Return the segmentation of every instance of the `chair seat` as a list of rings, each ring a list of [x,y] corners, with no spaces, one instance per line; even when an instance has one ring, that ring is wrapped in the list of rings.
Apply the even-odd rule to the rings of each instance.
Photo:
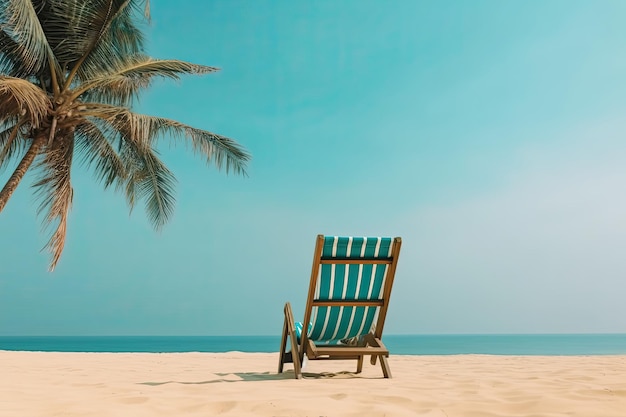
[[[352,338],[346,339],[340,339],[326,340],[322,341],[316,340],[312,341],[317,345],[329,345],[360,346],[364,345],[363,341],[364,335],[360,335]],[[303,327],[303,322],[296,322],[295,325],[297,340],[300,344]],[[312,328],[312,323],[309,323],[308,331],[310,332]]]

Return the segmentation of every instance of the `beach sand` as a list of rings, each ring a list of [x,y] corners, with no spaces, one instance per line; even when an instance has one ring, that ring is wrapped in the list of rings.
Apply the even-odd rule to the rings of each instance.
[[[277,354],[257,353],[132,353],[53,353],[0,351],[0,417],[105,416],[266,416],[279,417],[302,416],[316,417],[355,416],[440,416],[444,417],[503,416],[543,416],[626,417],[626,356],[595,356],[573,357],[461,355],[456,356],[390,356],[393,379],[383,379],[380,367],[365,363],[363,374],[354,374],[355,363],[351,361],[309,361],[303,380],[295,380],[290,365],[286,374],[276,374]]]

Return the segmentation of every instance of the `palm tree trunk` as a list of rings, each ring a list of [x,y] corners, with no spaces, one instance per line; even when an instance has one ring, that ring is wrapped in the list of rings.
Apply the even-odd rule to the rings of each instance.
[[[0,192],[0,212],[2,212],[8,201],[33,162],[39,151],[46,141],[46,135],[38,135],[33,141],[29,149],[20,162],[5,185]]]

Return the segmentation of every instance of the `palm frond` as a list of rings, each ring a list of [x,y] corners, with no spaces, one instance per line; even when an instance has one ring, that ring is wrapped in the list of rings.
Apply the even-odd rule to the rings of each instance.
[[[11,116],[18,116],[27,119],[33,127],[37,127],[47,114],[51,106],[49,99],[45,92],[40,88],[26,80],[12,77],[0,76],[0,117],[5,118]]]
[[[118,176],[110,180],[109,185],[117,180],[117,188],[124,190],[131,212],[138,200],[145,200],[147,216],[155,229],[160,230],[168,221],[174,211],[175,201],[174,193],[175,185],[175,178],[158,157],[156,151],[152,148],[150,139],[137,121],[131,117],[132,113],[125,108],[92,103],[84,103],[89,118],[94,118],[104,125],[101,130],[105,130],[111,144],[111,138],[118,142],[119,149],[117,154],[123,164],[124,178]],[[120,120],[126,120],[125,124]]]
[[[151,150],[143,155],[143,169],[137,173],[144,179],[137,183],[138,196],[146,201],[146,211],[149,219],[156,229],[160,230],[169,220],[174,211],[175,203],[174,191],[176,182],[174,176],[160,160],[157,156],[155,152]]]
[[[78,79],[85,81],[104,71],[109,72],[120,65],[126,56],[141,53],[144,47],[144,37],[142,32],[136,24],[134,17],[137,13],[136,1],[127,0],[121,3],[109,20],[105,22],[100,33],[94,40],[93,48],[84,56],[84,61],[77,64],[75,70]]]
[[[31,142],[21,137],[20,132],[21,123],[15,122],[13,125],[9,124],[8,127],[0,132],[0,172],[2,172],[11,159],[16,159],[23,155],[26,150],[26,145]]]
[[[20,68],[30,74],[40,74],[42,70],[51,64],[54,69],[58,74],[60,68],[51,49],[35,9],[35,2],[27,0],[0,0],[0,7],[2,11],[0,25],[7,36],[15,42],[5,43],[7,55],[20,56]]]
[[[121,155],[126,164],[126,169],[129,175],[125,185],[126,198],[131,211],[137,200],[145,200],[146,213],[154,228],[159,231],[169,220],[174,211],[175,201],[174,193],[175,185],[175,177],[160,160],[155,151],[150,148],[138,146],[130,141],[122,143]]]
[[[131,214],[137,202],[137,188],[138,182],[143,178],[139,174],[143,165],[141,159],[133,149],[133,148],[120,141],[119,154],[124,164],[127,175],[127,179],[125,183],[118,183],[117,190],[119,191],[123,191]]]
[[[135,24],[139,0],[92,0],[88,2],[60,0],[48,0],[43,7],[42,17],[46,19],[45,31],[54,52],[58,59],[70,72],[65,82],[65,88],[70,88],[75,76],[83,80],[89,79],[91,74],[115,67],[124,56],[141,52],[143,48],[143,35]]]
[[[170,172],[157,157],[153,148],[158,138],[164,135],[169,135],[178,140],[185,138],[190,140],[193,150],[207,158],[207,162],[215,164],[219,168],[245,175],[245,165],[250,155],[231,139],[202,130],[194,128],[172,120],[133,113],[126,108],[92,103],[84,103],[86,116],[97,118],[111,126],[120,136],[120,147],[119,156],[126,165],[126,171],[128,175],[124,189],[128,203],[132,210],[137,200],[145,198],[148,215],[154,226],[158,229],[164,225],[173,210],[173,195],[174,179]]]
[[[77,154],[81,155],[81,161],[87,166],[93,168],[97,179],[104,183],[105,189],[117,181],[124,181],[127,177],[127,172],[124,163],[108,139],[112,135],[107,135],[95,124],[88,120],[86,120],[76,127],[75,136]]]
[[[144,202],[149,220],[159,230],[173,215],[175,201],[174,190],[175,178],[159,158],[156,146],[159,139],[170,138],[174,144],[184,143],[219,169],[244,175],[250,155],[232,139],[168,119],[133,113],[130,108],[139,93],[157,78],[179,79],[184,74],[206,74],[219,70],[214,67],[194,64],[178,60],[153,59],[144,54],[144,41],[140,24],[150,17],[150,0],[0,0],[0,169],[16,158],[20,160],[6,184],[0,191],[0,213],[30,167],[37,167],[38,179],[33,185],[40,200],[39,213],[46,213],[42,223],[53,230],[45,247],[52,253],[50,269],[54,269],[64,248],[68,215],[72,202],[73,192],[70,179],[72,161],[75,153],[106,188],[112,186],[124,192],[131,210],[138,201]]]
[[[231,172],[246,175],[246,164],[250,159],[249,153],[234,141],[229,138],[207,131],[195,128],[176,121],[164,118],[134,113],[124,108],[112,106],[105,106],[86,103],[87,111],[108,122],[128,140],[132,140],[138,146],[151,147],[159,137],[171,137],[176,145],[183,139],[188,139],[195,153],[204,156],[209,164],[213,164],[219,169],[224,169],[227,173]]]
[[[149,20],[150,20],[150,0],[145,0],[144,13],[145,18]]]
[[[0,74],[7,75],[14,77],[23,78],[31,75],[31,69],[24,65],[29,61],[24,59],[25,50],[23,46],[14,41],[4,30],[0,28]]]
[[[71,185],[70,175],[74,148],[74,140],[72,132],[63,132],[46,152],[38,167],[40,174],[40,179],[33,185],[41,202],[38,210],[39,214],[46,212],[44,224],[50,227],[56,225],[55,229],[45,247],[52,254],[49,270],[53,271],[64,249],[68,214],[71,207],[73,196],[73,189]]]
[[[74,97],[84,94],[83,101],[100,101],[106,103],[122,105],[130,102],[142,90],[149,86],[154,77],[165,77],[178,80],[182,74],[205,74],[218,71],[218,68],[194,64],[178,60],[160,60],[139,54],[126,57],[122,62],[117,62],[115,67],[108,72],[103,72],[76,88],[74,93]]]
[[[126,7],[112,20],[109,26],[93,49],[77,69],[76,78],[82,81],[86,81],[100,74],[104,71],[109,72],[120,65],[128,55],[134,55],[143,52],[144,39],[142,31],[135,25],[130,15],[129,7]]]
[[[106,23],[116,11],[114,9],[126,0],[97,0],[83,1],[47,0],[40,2],[41,6],[38,11],[38,18],[43,22],[43,29],[52,50],[60,63],[65,67],[70,67],[88,52],[95,42]]]

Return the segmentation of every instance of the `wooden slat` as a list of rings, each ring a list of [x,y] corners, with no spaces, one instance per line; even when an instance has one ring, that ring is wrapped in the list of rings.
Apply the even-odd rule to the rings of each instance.
[[[386,301],[386,303],[384,307],[380,309],[378,319],[375,328],[375,337],[380,340],[382,337],[384,326],[392,288],[398,262],[402,240],[399,236],[394,239],[392,254],[392,258],[394,261],[390,266],[388,270],[384,288],[383,297]]]
[[[327,356],[318,357],[310,358],[308,359],[315,360],[358,360],[363,355],[356,355],[352,356],[338,356],[333,357]]]
[[[314,342],[310,340],[308,340],[307,345],[307,355],[309,355],[312,357],[317,357],[318,353],[317,352],[317,348]]]
[[[323,347],[318,345],[315,350],[316,356],[321,356],[325,355],[341,357],[352,357],[356,355],[364,354],[369,355],[388,355],[389,351],[385,348],[373,347],[355,347],[351,346],[337,347]]]
[[[323,251],[323,247],[325,238],[320,233],[317,237],[313,260],[307,301],[303,323],[310,323],[312,308],[312,303],[314,299],[316,284],[320,267],[319,259],[320,259]],[[305,329],[302,333],[300,343],[300,348],[301,357],[305,350],[306,345],[307,347],[308,335],[308,329]]]
[[[342,258],[322,258],[319,263],[322,264],[383,264],[393,264],[393,258],[374,259],[360,258],[348,258],[350,259]]]
[[[315,306],[351,306],[355,307],[364,306],[382,306],[385,304],[384,300],[313,300],[312,305]]]

